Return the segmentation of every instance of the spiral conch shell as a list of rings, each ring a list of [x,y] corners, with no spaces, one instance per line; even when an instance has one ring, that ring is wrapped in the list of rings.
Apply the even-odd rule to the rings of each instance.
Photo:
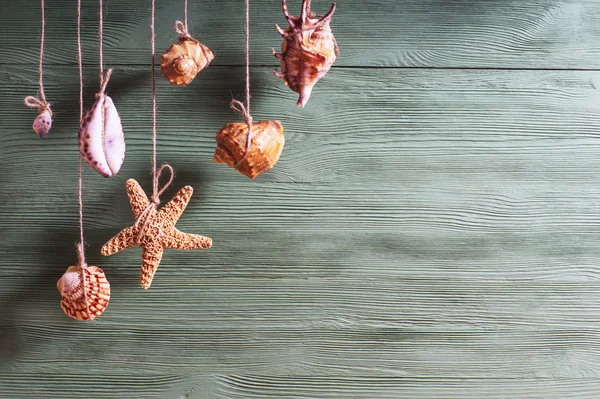
[[[120,118],[112,100],[108,95],[102,94],[97,100],[82,120],[79,132],[79,145],[81,154],[90,166],[105,177],[110,177],[118,173],[125,157],[125,140]]]
[[[34,132],[40,137],[46,136],[51,128],[52,124],[52,113],[49,108],[45,108],[47,109],[42,110],[34,120],[33,127]]]
[[[285,0],[281,0],[284,14],[288,22],[288,27],[284,30],[276,25],[278,31],[283,37],[281,53],[272,52],[281,62],[281,71],[274,74],[283,79],[285,84],[300,95],[297,105],[303,107],[309,100],[313,87],[329,70],[339,53],[337,44],[330,27],[330,22],[336,7],[335,2],[328,13],[322,17],[310,11],[310,0],[303,0],[301,13],[299,17],[290,16]]]
[[[179,86],[184,86],[191,82],[197,74],[208,65],[214,59],[214,55],[210,49],[196,40],[188,36],[180,37],[179,42],[171,46],[161,57],[161,73],[171,84]]]
[[[110,298],[110,285],[101,269],[95,266],[88,266],[84,267],[76,266],[70,266],[63,276],[58,280],[57,287],[62,296],[61,307],[68,316],[77,320],[92,320],[103,313],[107,306]]]
[[[250,149],[246,155],[246,148],[248,137],[248,125],[245,123],[229,123],[216,134],[217,147],[213,158],[213,162],[224,163],[252,179],[269,170],[275,165],[279,158],[283,149],[285,140],[283,133],[283,128],[280,121],[273,121],[267,120],[252,124],[252,135]]]

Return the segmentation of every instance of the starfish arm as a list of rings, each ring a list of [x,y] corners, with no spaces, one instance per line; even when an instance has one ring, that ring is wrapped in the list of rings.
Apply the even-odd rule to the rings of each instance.
[[[101,254],[104,256],[109,256],[135,245],[135,236],[133,232],[133,226],[123,230],[116,235],[104,244],[101,249]]]
[[[190,200],[193,193],[193,188],[190,186],[185,186],[176,194],[170,202],[160,209],[159,214],[164,215],[169,222],[173,225],[176,223],[187,206],[187,205]]]
[[[137,219],[140,215],[149,205],[149,201],[145,193],[137,181],[133,179],[129,179],[126,183],[126,189],[135,219]]]
[[[142,264],[140,273],[140,277],[141,285],[143,289],[148,289],[152,282],[154,275],[157,270],[163,254],[163,247],[157,243],[153,243],[143,247],[142,260]]]
[[[182,232],[175,228],[173,228],[169,235],[163,239],[163,246],[167,248],[175,249],[180,250],[185,250],[206,249],[212,247],[212,240],[211,238],[199,235],[186,233]]]

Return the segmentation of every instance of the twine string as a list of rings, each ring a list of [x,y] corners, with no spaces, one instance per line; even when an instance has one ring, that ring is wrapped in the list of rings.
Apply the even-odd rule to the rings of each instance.
[[[81,151],[79,151],[78,158],[78,203],[79,219],[80,241],[76,245],[78,257],[78,265],[80,269],[84,302],[88,316],[91,316],[89,308],[88,296],[86,288],[86,268],[88,267],[85,256],[84,230],[83,223],[83,201],[82,194],[83,172],[83,164]],[[77,0],[77,36],[78,58],[79,82],[79,110],[80,124],[83,118],[83,80],[82,57],[81,32],[81,0]]]
[[[82,180],[83,182],[83,167],[81,150],[79,151],[78,160],[78,194],[79,216],[80,241],[77,245],[77,249],[79,261],[79,266],[83,268],[88,267],[85,259],[84,238],[83,215]],[[83,117],[83,81],[82,58],[81,29],[81,0],[77,0],[77,35],[78,57],[79,83],[79,116],[81,124]]]
[[[159,198],[172,183],[174,178],[174,169],[168,164],[163,164],[157,171],[157,134],[156,111],[156,88],[155,65],[155,0],[152,0],[151,11],[151,69],[152,91],[152,141],[153,145],[152,158],[153,192],[148,205],[137,218],[133,228],[137,231],[136,244],[139,245],[151,216],[161,202]],[[159,180],[161,175],[166,169],[170,174],[169,181],[159,188]],[[182,26],[185,30],[185,26],[180,21],[176,21]],[[178,25],[176,22],[176,29]]]
[[[103,82],[104,77],[103,64],[103,0],[99,0],[99,32],[98,30],[99,38],[99,62],[100,66],[99,71],[100,82]]]
[[[136,240],[136,245],[140,245],[142,239],[145,234],[146,227],[154,210],[155,210],[160,203],[160,199],[159,198],[172,183],[174,178],[174,169],[168,164],[163,164],[159,170],[154,173],[153,179],[154,193],[150,198],[150,202],[138,217],[134,225],[134,231],[137,231]],[[168,181],[158,190],[160,176],[165,170],[169,171],[170,176]]]
[[[99,92],[96,93],[96,98],[98,99],[104,96],[105,91],[113,71],[113,68],[111,68],[107,70],[106,74],[102,75],[101,74],[100,83],[100,87]]]
[[[246,76],[245,85],[245,91],[246,103],[245,105],[238,100],[232,99],[230,106],[233,110],[243,115],[245,123],[247,124],[248,130],[248,134],[245,152],[244,156],[236,163],[238,163],[247,158],[251,145],[253,135],[252,128],[252,123],[253,119],[250,113],[250,101],[251,97],[250,92],[250,23],[249,4],[249,0],[245,0],[246,13],[245,18],[246,18],[245,35],[245,53],[246,59],[245,72]]]
[[[189,32],[187,28],[187,24],[179,20],[178,19],[175,23],[175,29],[176,31],[179,35],[179,40],[188,40],[193,39]]]
[[[43,84],[43,56],[44,52],[45,30],[45,4],[44,0],[41,0],[41,34],[40,47],[38,68],[39,76],[39,98],[33,96],[29,96],[25,97],[24,102],[25,105],[30,108],[36,108],[39,114],[47,110],[52,116],[52,112],[50,109],[50,105],[47,101],[45,95]]]

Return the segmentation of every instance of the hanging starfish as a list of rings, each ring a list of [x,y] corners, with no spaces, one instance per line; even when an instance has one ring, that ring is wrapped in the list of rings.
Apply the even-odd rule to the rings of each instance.
[[[104,256],[108,256],[133,246],[138,246],[143,249],[140,279],[142,288],[146,289],[150,287],[153,277],[158,267],[165,248],[169,248],[181,250],[189,250],[210,248],[212,244],[211,238],[198,235],[185,233],[178,230],[175,225],[191,198],[193,191],[192,186],[185,186],[177,193],[171,201],[159,210],[155,209],[158,201],[151,202],[137,181],[133,179],[129,179],[126,184],[126,189],[136,222],[134,225],[123,230],[103,245],[100,252]]]

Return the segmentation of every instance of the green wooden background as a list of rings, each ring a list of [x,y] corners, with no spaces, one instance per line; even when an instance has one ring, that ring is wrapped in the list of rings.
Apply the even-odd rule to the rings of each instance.
[[[285,23],[278,0],[252,0],[252,65],[253,111],[255,119],[280,119],[285,127],[286,147],[275,169],[252,182],[225,166],[211,163],[215,132],[227,123],[241,119],[227,107],[231,97],[243,97],[243,1],[190,0],[191,32],[216,52],[215,62],[185,89],[158,80],[159,162],[170,162],[178,174],[165,199],[186,183],[195,186],[195,194],[178,227],[214,238],[214,248],[201,252],[167,251],[149,292],[139,288],[140,251],[136,248],[105,259],[98,252],[103,242],[133,221],[124,190],[125,179],[133,177],[149,190],[151,119],[149,45],[149,0],[105,0],[105,63],[116,68],[108,88],[122,117],[128,149],[124,165],[117,177],[105,180],[86,166],[84,176],[86,233],[88,262],[102,266],[112,285],[112,299],[104,316],[89,324],[72,321],[61,312],[56,282],[69,265],[75,264],[78,98],[75,1],[47,1],[46,91],[56,113],[53,131],[42,141],[30,129],[35,113],[22,105],[22,97],[36,93],[39,34],[39,1],[1,1],[0,21],[0,398],[144,398],[179,399],[230,398],[359,398],[586,399],[600,396],[600,112],[600,2],[596,0],[340,0],[332,26],[342,52],[333,69],[317,86],[306,109],[295,108],[296,96],[271,74],[278,64],[269,51],[281,43],[273,25]],[[85,107],[90,107],[97,87],[97,1],[83,0]],[[157,52],[176,40],[173,23],[182,16],[182,1],[158,0]],[[329,1],[312,0],[315,11],[328,10]],[[300,0],[288,0],[296,15]]]

